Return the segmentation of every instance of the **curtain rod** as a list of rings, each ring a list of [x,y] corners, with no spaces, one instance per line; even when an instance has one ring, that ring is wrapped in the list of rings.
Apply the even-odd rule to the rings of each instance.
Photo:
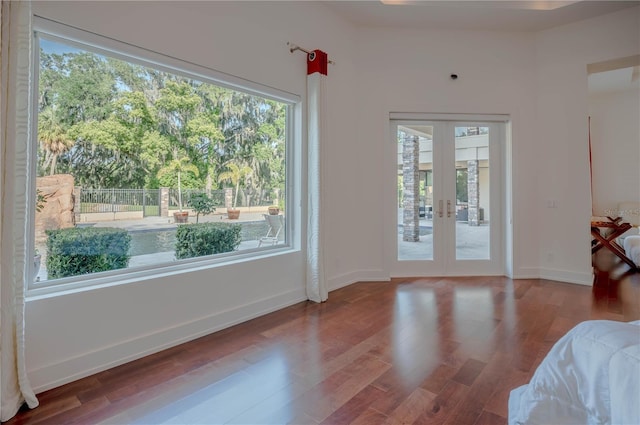
[[[308,55],[312,52],[299,46],[295,44],[288,42],[287,41],[287,46],[289,46],[290,53],[292,53],[296,51],[301,51],[307,54]],[[335,62],[331,60],[328,60],[328,63],[335,65]]]

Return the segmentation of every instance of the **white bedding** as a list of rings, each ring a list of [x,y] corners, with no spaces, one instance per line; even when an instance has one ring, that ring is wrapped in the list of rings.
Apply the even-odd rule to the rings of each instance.
[[[571,330],[554,345],[534,374],[529,384],[515,389],[511,392],[509,400],[509,425],[524,424],[530,425],[593,424],[640,424],[640,321],[626,323],[610,321],[586,321]]]
[[[640,267],[640,235],[634,235],[624,238],[623,247],[627,256],[635,263],[637,267]]]

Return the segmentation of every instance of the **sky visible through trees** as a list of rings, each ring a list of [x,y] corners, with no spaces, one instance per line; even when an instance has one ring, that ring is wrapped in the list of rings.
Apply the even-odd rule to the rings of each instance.
[[[38,106],[38,176],[68,172],[74,176],[76,186],[95,189],[114,188],[142,188],[177,187],[179,176],[182,188],[214,189],[235,186],[231,179],[219,178],[235,169],[245,170],[241,184],[242,199],[258,203],[273,196],[274,189],[284,193],[285,167],[286,104],[104,56],[41,37]]]

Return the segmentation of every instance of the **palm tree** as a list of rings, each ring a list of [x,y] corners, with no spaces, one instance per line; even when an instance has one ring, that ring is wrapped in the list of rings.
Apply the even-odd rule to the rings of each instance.
[[[218,182],[226,181],[226,180],[230,181],[233,186],[235,186],[235,194],[234,198],[233,209],[236,209],[239,189],[239,186],[242,179],[247,177],[252,174],[252,169],[246,165],[242,167],[238,166],[237,164],[232,162],[227,165],[228,171],[222,172],[218,177]]]
[[[182,212],[182,202],[181,181],[181,177],[182,173],[189,172],[193,173],[195,176],[199,176],[199,171],[197,167],[193,164],[189,163],[189,158],[185,156],[178,158],[177,151],[174,154],[174,159],[169,162],[166,166],[159,170],[158,175],[160,177],[167,174],[177,173],[178,197],[179,211]]]
[[[68,151],[74,144],[74,140],[70,139],[64,130],[59,124],[55,122],[53,109],[49,109],[39,114],[38,133],[38,138],[46,154],[43,168],[45,169],[50,166],[49,174],[53,176],[57,163],[57,158],[62,154]]]

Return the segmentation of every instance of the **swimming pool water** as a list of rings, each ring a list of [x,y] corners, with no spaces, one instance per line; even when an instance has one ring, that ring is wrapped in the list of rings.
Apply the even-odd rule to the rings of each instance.
[[[131,239],[129,252],[131,256],[151,254],[162,252],[169,252],[175,250],[176,234],[176,229],[168,230],[149,230],[129,232]],[[262,221],[244,222],[240,223],[242,227],[241,237],[243,241],[254,240],[266,235],[268,228],[267,222]]]
[[[164,230],[160,231],[156,230],[150,231],[140,231],[130,232],[131,239],[129,252],[131,256],[142,255],[162,252],[175,251],[176,229],[171,230]]]

